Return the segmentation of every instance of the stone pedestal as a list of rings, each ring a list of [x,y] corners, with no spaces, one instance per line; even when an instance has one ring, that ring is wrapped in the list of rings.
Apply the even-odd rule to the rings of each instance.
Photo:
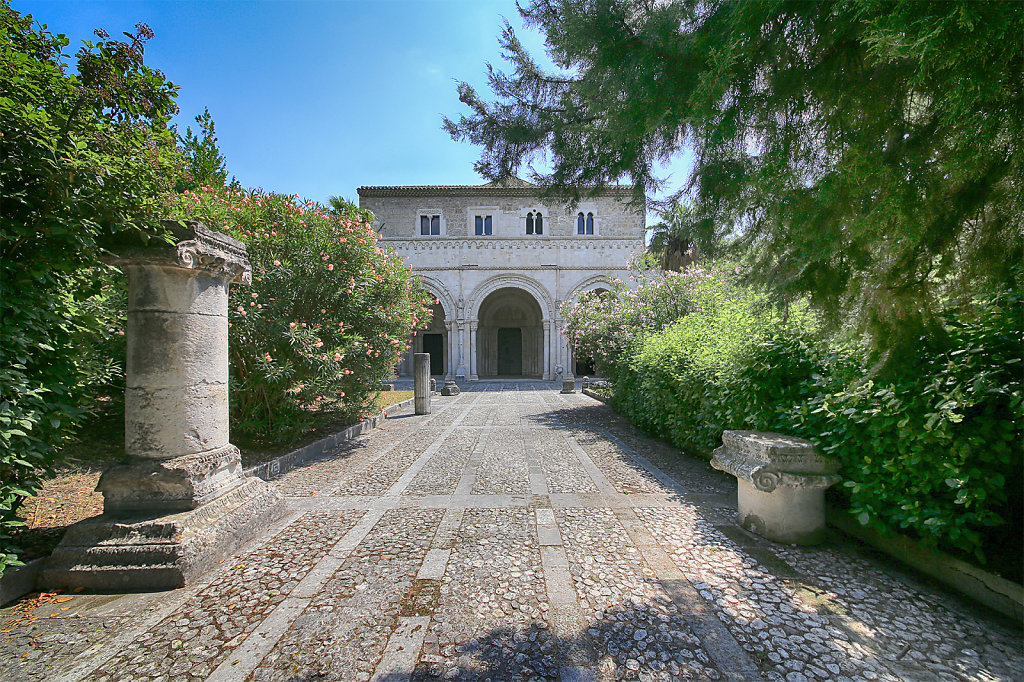
[[[414,356],[414,404],[415,414],[430,414],[431,410],[431,396],[434,389],[431,385],[430,370],[430,355],[427,353],[416,353]]]
[[[455,380],[447,380],[441,390],[441,396],[455,396],[460,394],[460,389]]]
[[[560,393],[565,394],[569,394],[576,393],[575,379],[570,377],[563,379],[562,384],[562,388]]]
[[[104,494],[104,514],[71,526],[43,569],[41,580],[48,587],[74,587],[118,591],[168,589],[181,586],[240,547],[285,513],[284,500],[274,487],[257,478],[243,478],[238,448],[228,442],[228,293],[230,282],[249,283],[249,265],[243,244],[196,223],[172,226],[177,246],[125,248],[114,261],[125,269],[129,279],[125,416],[127,462],[103,473],[96,489]]]
[[[584,389],[589,389],[590,387],[590,380],[589,376],[584,376],[582,379],[581,384],[581,388]]]
[[[738,478],[738,521],[744,528],[777,542],[808,545],[822,542],[825,530],[824,490],[841,479],[837,474],[839,462],[821,455],[810,441],[774,433],[747,431],[724,431],[722,446],[715,450],[711,465]]]

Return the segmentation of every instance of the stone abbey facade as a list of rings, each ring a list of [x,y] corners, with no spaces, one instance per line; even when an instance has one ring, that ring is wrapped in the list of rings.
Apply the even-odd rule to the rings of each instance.
[[[630,188],[612,185],[570,209],[557,200],[541,199],[538,186],[516,178],[475,186],[368,186],[359,188],[360,206],[372,210],[383,242],[407,262],[438,301],[431,326],[415,334],[409,354],[399,368],[400,375],[412,375],[412,353],[430,353],[432,374],[462,380],[516,377],[556,380],[573,375],[576,369],[570,348],[561,334],[560,306],[585,291],[607,288],[613,278],[626,278],[629,259],[644,248],[645,214],[627,205]]]

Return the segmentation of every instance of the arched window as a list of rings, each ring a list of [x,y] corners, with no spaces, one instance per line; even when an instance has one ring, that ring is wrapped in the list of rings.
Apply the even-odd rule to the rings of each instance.
[[[536,215],[535,224],[535,234],[539,235],[543,234],[543,216],[539,211]]]
[[[534,234],[534,215],[532,212],[528,212],[526,219],[526,234],[530,235]]]
[[[585,218],[582,212],[577,215],[577,234],[581,235],[585,234]]]
[[[590,235],[594,234],[594,218],[593,213],[588,213],[586,220],[586,234]]]

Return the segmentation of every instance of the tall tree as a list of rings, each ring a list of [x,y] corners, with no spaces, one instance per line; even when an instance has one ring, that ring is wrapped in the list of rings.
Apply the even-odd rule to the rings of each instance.
[[[659,212],[662,220],[649,228],[652,234],[648,250],[658,259],[661,269],[669,271],[680,271],[685,267],[699,260],[706,261],[722,257],[732,253],[733,238],[728,232],[710,221],[698,219],[692,206],[685,204],[678,204]]]
[[[203,186],[220,188],[227,184],[226,159],[219,149],[214,122],[208,108],[204,108],[204,112],[194,118],[201,136],[195,134],[190,126],[186,128],[186,134],[179,138],[184,164],[184,173],[178,180],[176,188],[179,192],[194,189]]]
[[[1024,92],[1022,74],[1024,4],[994,1],[822,0],[815,2],[776,0],[534,0],[520,10],[527,25],[542,29],[557,72],[548,73],[529,55],[507,24],[501,40],[512,73],[488,68],[496,101],[489,102],[464,82],[458,92],[471,114],[444,123],[452,136],[484,147],[476,169],[488,178],[500,177],[541,156],[550,160],[552,172],[532,175],[552,193],[578,199],[588,187],[630,177],[638,203],[660,185],[653,168],[688,146],[697,158],[690,181],[678,191],[692,204],[696,220],[737,229],[751,248],[753,276],[784,299],[808,294],[837,326],[848,320],[869,331],[879,347],[904,350],[935,328],[936,303],[956,285],[968,293],[1012,279],[1012,264],[1022,259]]]

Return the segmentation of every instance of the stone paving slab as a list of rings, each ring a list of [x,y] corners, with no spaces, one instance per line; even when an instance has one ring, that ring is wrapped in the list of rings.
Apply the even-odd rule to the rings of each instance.
[[[29,610],[25,606],[0,609],[0,680],[563,680],[1024,680],[1024,645],[1015,625],[886,563],[858,544],[833,533],[820,548],[775,545],[735,526],[735,481],[709,466],[639,434],[602,404],[581,394],[559,394],[560,386],[539,382],[473,384],[457,397],[434,397],[430,416],[402,410],[374,431],[302,465],[274,482],[289,499],[291,513],[200,581],[182,590],[144,595],[76,595]]]

